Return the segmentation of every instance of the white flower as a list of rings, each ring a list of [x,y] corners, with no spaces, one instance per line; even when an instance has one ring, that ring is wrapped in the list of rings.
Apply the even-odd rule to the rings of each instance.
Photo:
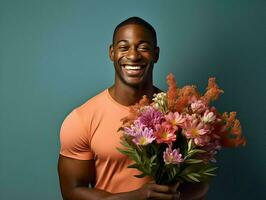
[[[214,113],[209,111],[210,110],[206,110],[202,118],[202,122],[206,123],[210,123],[214,121],[216,118],[215,114]]]

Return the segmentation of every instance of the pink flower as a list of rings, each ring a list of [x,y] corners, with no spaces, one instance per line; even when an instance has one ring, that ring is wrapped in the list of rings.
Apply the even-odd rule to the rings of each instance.
[[[186,113],[185,116],[186,120],[185,125],[189,120],[191,122],[196,120],[196,121],[200,119],[200,115],[195,113],[194,113],[191,115],[190,115]]]
[[[165,117],[166,121],[171,124],[178,129],[178,126],[182,127],[182,126],[186,119],[180,114],[177,112],[173,113],[172,112],[168,113]]]
[[[170,147],[168,147],[163,154],[163,158],[165,163],[168,164],[178,164],[184,161],[183,157],[182,159],[182,154],[180,154],[180,150],[179,148],[177,149],[172,150],[172,148]]]
[[[209,142],[210,138],[209,135],[206,134],[210,132],[210,131],[204,124],[197,119],[192,117],[193,118],[190,118],[188,117],[184,125],[183,132],[185,136],[189,139],[192,138],[196,145],[197,145],[201,146]]]
[[[196,112],[197,113],[203,113],[207,108],[207,107],[206,103],[202,100],[197,100],[192,103],[191,104],[191,108],[194,113]]]
[[[201,122],[200,122],[196,119],[192,121],[188,120],[186,122],[183,130],[185,134],[188,138],[195,138],[202,135],[206,134],[209,131],[205,129],[204,128],[204,124]]]
[[[155,126],[155,130],[154,135],[156,138],[157,143],[170,143],[176,140],[176,136],[175,131],[176,133],[176,128],[175,128],[170,124],[166,122],[161,123],[163,124],[158,124]]]
[[[216,117],[216,115],[214,114],[215,113],[208,110],[207,109],[204,113],[203,117],[202,118],[202,122],[206,123],[210,123],[214,121],[215,121]]]
[[[140,135],[136,135],[134,139],[133,140],[133,141],[135,144],[144,146],[151,143],[155,140],[155,138],[153,134],[153,130],[152,129],[148,129],[146,126],[143,131],[142,129],[142,131],[138,134]]]
[[[199,146],[203,146],[208,144],[209,143],[211,138],[210,139],[209,135],[203,135],[198,137],[197,137],[193,139],[194,143]]]

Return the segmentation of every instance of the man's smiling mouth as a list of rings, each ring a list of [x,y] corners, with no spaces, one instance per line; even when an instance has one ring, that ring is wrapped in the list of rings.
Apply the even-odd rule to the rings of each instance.
[[[135,76],[139,76],[143,75],[144,71],[145,71],[146,65],[132,64],[133,65],[129,64],[123,64],[125,65],[120,65],[122,66],[122,70],[126,73],[126,75],[131,77]]]
[[[145,67],[138,65],[131,66],[133,65],[124,65],[125,69],[128,70],[140,70]]]

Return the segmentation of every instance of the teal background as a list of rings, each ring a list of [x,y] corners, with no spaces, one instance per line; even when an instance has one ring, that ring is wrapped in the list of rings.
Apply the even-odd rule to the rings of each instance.
[[[57,174],[57,162],[59,147],[59,129],[64,118],[71,110],[113,83],[114,71],[108,56],[108,49],[114,27],[124,19],[136,15],[144,18],[156,28],[158,36],[158,43],[161,49],[160,59],[154,70],[154,79],[157,86],[166,89],[165,76],[173,71],[180,87],[186,84],[196,84],[202,92],[206,86],[208,77],[216,75],[218,84],[226,91],[215,105],[222,111],[236,110],[243,125],[243,131],[248,141],[246,148],[224,150],[219,153],[217,177],[212,180],[207,199],[221,200],[228,199],[266,199],[265,189],[266,183],[266,134],[265,130],[266,94],[265,86],[266,82],[266,48],[265,37],[266,1],[251,0],[197,1],[165,0],[145,0],[141,1],[115,0],[111,1],[97,0],[49,0],[44,1],[34,0],[0,0],[0,199],[55,200],[61,199]]]

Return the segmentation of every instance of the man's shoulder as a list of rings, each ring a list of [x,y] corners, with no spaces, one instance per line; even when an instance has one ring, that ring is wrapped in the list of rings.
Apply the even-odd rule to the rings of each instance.
[[[107,89],[100,91],[99,93],[92,97],[88,99],[83,103],[80,105],[73,108],[69,113],[66,118],[72,119],[70,118],[73,116],[74,116],[80,119],[82,119],[82,121],[87,121],[92,119],[100,115],[104,112],[104,104],[105,106],[108,102],[108,98],[106,93],[107,91]]]
[[[80,112],[84,111],[88,111],[92,109],[97,109],[101,107],[101,105],[103,105],[107,100],[106,95],[107,89],[104,90],[99,92],[99,93],[85,101],[85,102],[76,108],[76,110],[78,110]]]

